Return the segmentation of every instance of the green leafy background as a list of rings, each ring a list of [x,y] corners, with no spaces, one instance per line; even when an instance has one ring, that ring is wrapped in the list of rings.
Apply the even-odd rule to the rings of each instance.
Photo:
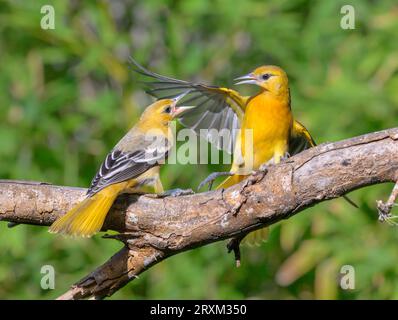
[[[242,75],[263,64],[277,64],[286,70],[290,78],[294,115],[308,127],[318,142],[333,141],[395,126],[398,118],[398,7],[395,1],[351,1],[356,13],[355,30],[343,30],[340,26],[342,1],[279,0],[269,1],[190,0],[182,1],[45,1],[0,1],[0,178],[45,181],[60,185],[87,186],[106,153],[137,119],[144,107],[152,101],[135,80],[127,61],[130,54],[154,71],[183,79],[198,80],[221,85],[231,85],[234,77]],[[235,268],[232,256],[226,253],[225,243],[218,243],[177,255],[157,265],[114,295],[111,299],[188,299],[234,299],[238,298],[271,299],[351,299],[398,298],[398,229],[377,221],[375,199],[387,199],[391,185],[369,187],[353,192],[351,197],[361,205],[357,211],[340,199],[323,203],[273,227],[269,241],[260,247],[244,249],[242,268]],[[91,239],[68,239],[48,234],[45,227],[19,226],[9,230],[4,222],[0,224],[0,299],[52,299],[64,292],[68,286],[109,258],[121,245],[97,236]],[[164,187],[194,187],[216,167],[169,165],[162,170]],[[347,264],[355,267],[355,290],[342,290],[339,284],[340,268]],[[56,271],[56,290],[41,290],[41,266],[51,264]],[[40,7],[46,4],[53,5],[55,10],[55,30],[42,30]]]

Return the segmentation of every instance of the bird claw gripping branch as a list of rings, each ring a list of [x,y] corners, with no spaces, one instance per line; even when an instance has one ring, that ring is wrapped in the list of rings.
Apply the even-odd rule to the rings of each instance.
[[[168,190],[164,192],[163,193],[158,195],[159,198],[162,198],[170,196],[172,197],[176,197],[186,195],[190,195],[194,194],[194,191],[191,189],[183,189],[178,188],[174,189]]]
[[[212,173],[205,179],[200,183],[197,189],[198,190],[202,189],[205,185],[208,185],[208,190],[211,190],[213,184],[216,178],[223,176],[231,176],[234,174],[232,173],[228,171],[229,172],[214,172]]]

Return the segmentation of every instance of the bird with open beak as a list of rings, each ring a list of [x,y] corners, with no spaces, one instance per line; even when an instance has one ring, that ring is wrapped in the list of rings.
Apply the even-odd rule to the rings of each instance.
[[[179,106],[178,102],[188,93],[184,93],[172,99],[165,99],[159,100],[147,107],[141,116],[138,122],[116,145],[108,154],[93,179],[89,188],[85,199],[79,203],[63,216],[56,220],[48,230],[52,233],[59,233],[74,236],[90,237],[101,230],[108,212],[117,196],[122,193],[129,192],[135,192],[139,193],[146,192],[149,187],[153,188],[155,193],[160,194],[164,192],[159,176],[159,168],[166,158],[174,142],[174,135],[169,123],[174,119],[180,117],[187,111],[193,107],[189,106]]]

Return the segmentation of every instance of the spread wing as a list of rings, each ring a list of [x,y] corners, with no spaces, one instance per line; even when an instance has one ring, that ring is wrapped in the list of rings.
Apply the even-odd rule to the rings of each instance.
[[[182,105],[194,105],[197,107],[186,113],[180,120],[183,125],[190,128],[196,132],[196,134],[202,137],[219,149],[232,154],[236,139],[236,135],[240,127],[248,97],[243,97],[237,92],[231,89],[180,80],[158,74],[148,70],[131,58],[134,71],[146,77],[144,84],[148,87],[147,92],[159,99],[170,98],[178,95],[189,90],[189,92],[179,104]]]
[[[289,142],[289,152],[290,156],[292,156],[299,153],[304,150],[308,149],[308,148],[316,146],[316,144],[314,140],[307,129],[299,122],[295,120],[293,123],[293,125]]]
[[[156,136],[150,136],[142,134],[136,135],[130,131],[115,147],[106,157],[91,183],[87,195],[91,196],[109,185],[133,179],[139,176],[151,168],[158,165],[167,157],[170,147],[166,137]]]

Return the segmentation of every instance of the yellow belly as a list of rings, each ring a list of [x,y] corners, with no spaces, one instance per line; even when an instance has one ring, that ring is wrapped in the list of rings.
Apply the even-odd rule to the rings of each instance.
[[[277,164],[287,151],[290,132],[292,124],[292,116],[289,104],[281,102],[276,99],[265,94],[261,94],[251,99],[247,106],[242,125],[242,129],[240,139],[241,151],[244,161],[244,167],[248,170],[257,170],[263,164],[271,160]],[[233,169],[236,169],[237,164],[234,163]],[[242,168],[242,164],[239,166]]]

